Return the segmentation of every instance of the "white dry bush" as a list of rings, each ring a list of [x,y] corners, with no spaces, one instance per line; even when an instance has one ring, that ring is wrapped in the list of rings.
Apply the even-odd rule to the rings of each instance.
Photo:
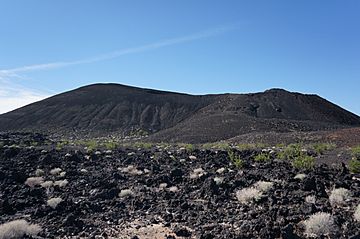
[[[273,187],[273,182],[259,181],[258,182],[253,185],[253,186],[239,190],[236,192],[236,196],[239,201],[244,204],[248,203],[255,200],[255,201],[259,199],[263,196],[263,193],[265,193]]]
[[[224,179],[223,177],[216,177],[213,179],[216,184],[219,185],[223,183]]]
[[[54,182],[54,186],[64,187],[69,183],[68,180],[64,179],[66,180],[59,180]]]
[[[179,191],[179,190],[177,186],[173,186],[168,189],[170,192],[174,192],[175,193]]]
[[[42,177],[29,177],[25,182],[25,184],[31,187],[35,187],[36,185],[40,185],[44,182],[44,178]]]
[[[135,166],[131,165],[128,166],[123,168],[118,168],[118,170],[124,173],[126,173],[132,175],[142,175],[143,173],[142,171],[137,169]]]
[[[262,194],[262,193],[260,190],[253,187],[248,187],[250,188],[245,188],[237,191],[236,194],[236,196],[240,203],[245,204],[246,204],[254,200],[257,200],[261,198]]]
[[[338,189],[333,189],[330,194],[329,199],[330,203],[332,206],[336,206],[345,204],[345,201],[351,197],[351,193],[348,189],[342,188],[336,188]]]
[[[311,204],[315,204],[316,202],[316,197],[313,195],[309,195],[305,197],[305,202]]]
[[[50,174],[55,176],[60,174],[62,171],[62,169],[60,168],[55,168],[51,170],[50,169]]]
[[[354,217],[355,221],[360,222],[360,204],[357,204],[359,205],[355,208]]]
[[[35,174],[37,177],[43,176],[45,174],[44,170],[40,169],[36,169]]]
[[[54,209],[58,206],[58,204],[62,202],[63,201],[62,198],[58,197],[54,198],[51,198],[47,200],[47,205]]]
[[[252,186],[254,187],[260,191],[262,192],[266,192],[272,188],[274,183],[272,182],[263,181],[259,181]]]
[[[198,158],[196,156],[190,155],[189,158],[191,160],[196,160]]]
[[[162,190],[166,188],[167,187],[167,183],[162,183],[159,185],[159,189]]]
[[[133,191],[130,189],[124,189],[120,191],[119,196],[120,197],[122,198],[126,197],[130,197],[134,195]]]
[[[220,168],[217,170],[215,171],[219,174],[221,174],[225,172],[225,168],[223,167],[221,168]]]
[[[88,173],[88,170],[84,169],[81,169],[80,172],[85,174]]]
[[[294,177],[294,179],[303,180],[305,179],[307,175],[302,173],[298,174]]]
[[[22,238],[26,235],[31,236],[35,236],[41,231],[41,227],[35,224],[29,224],[27,221],[23,220],[13,220],[15,221],[8,222],[0,225],[0,239],[18,239]]]
[[[308,237],[319,237],[323,235],[330,235],[334,233],[335,231],[335,225],[333,217],[331,214],[322,212],[318,212],[310,216],[311,217],[303,222],[305,226],[305,235]]]
[[[190,174],[190,178],[193,179],[199,178],[203,176],[204,175],[206,175],[206,172],[201,168],[196,168],[198,169],[194,169],[192,173]]]
[[[54,184],[54,182],[52,181],[46,181],[42,183],[41,182],[41,187],[48,189],[49,188],[53,186]]]

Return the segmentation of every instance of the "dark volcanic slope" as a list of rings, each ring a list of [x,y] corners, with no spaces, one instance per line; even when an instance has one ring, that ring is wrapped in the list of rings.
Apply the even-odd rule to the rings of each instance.
[[[123,133],[127,134],[135,129],[142,129],[152,134],[150,139],[154,140],[203,142],[230,138],[243,133],[278,131],[282,132],[293,131],[307,131],[340,127],[360,125],[359,117],[315,95],[307,95],[276,89],[254,94],[229,94],[197,96],[138,88],[115,84],[97,84],[76,89],[24,107],[0,116],[0,131],[13,130],[31,130],[57,132],[82,132],[96,135],[114,133]]]
[[[173,93],[147,89],[143,89],[116,84],[97,84],[84,87],[58,95],[16,110],[0,116],[0,130],[16,130],[20,129],[51,130],[77,130],[91,132],[102,132],[129,131],[133,129],[140,128],[149,132],[158,131],[173,126],[192,115],[201,108],[209,104],[214,100],[210,97],[204,96],[194,96],[183,94]]]

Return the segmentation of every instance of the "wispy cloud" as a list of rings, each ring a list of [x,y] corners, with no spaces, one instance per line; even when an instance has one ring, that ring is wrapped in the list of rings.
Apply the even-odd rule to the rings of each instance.
[[[54,62],[42,64],[31,65],[25,66],[9,69],[0,70],[0,78],[5,76],[9,76],[20,73],[33,71],[54,69],[77,65],[92,63],[117,58],[121,56],[131,54],[143,52],[169,46],[198,40],[211,37],[233,30],[237,28],[236,26],[226,26],[204,31],[203,31],[190,35],[174,38],[168,39],[161,41],[153,43],[135,47],[127,48],[115,51],[109,53],[88,58],[74,61]]]
[[[21,80],[24,76],[24,74],[34,71],[40,71],[63,68],[78,65],[94,63],[102,61],[114,59],[126,55],[138,53],[157,49],[165,47],[190,42],[216,36],[238,28],[235,24],[230,26],[225,26],[203,31],[193,34],[185,36],[167,39],[160,41],[140,46],[127,48],[100,55],[78,60],[68,61],[61,61],[23,66],[7,69],[0,69],[0,82],[2,86],[0,90],[0,114],[1,114],[36,101],[43,99],[51,95],[49,92],[39,92],[35,90],[25,88],[19,84],[15,85],[13,81],[17,79]]]

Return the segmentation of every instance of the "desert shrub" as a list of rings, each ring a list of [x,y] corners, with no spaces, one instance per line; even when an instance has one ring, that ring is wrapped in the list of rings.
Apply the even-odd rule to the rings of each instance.
[[[354,159],[354,158],[350,160],[349,164],[349,168],[350,172],[355,173],[360,173],[360,160]]]
[[[103,143],[103,145],[106,149],[111,150],[116,150],[114,149],[118,148],[118,144],[116,142],[111,141]]]
[[[256,144],[239,144],[235,146],[237,147],[236,148],[241,151],[249,150],[253,150],[257,149],[257,148]]]
[[[206,175],[206,172],[201,168],[196,168],[198,169],[194,169],[192,173],[190,174],[190,178],[193,179],[199,178],[203,176],[204,175]]]
[[[322,155],[325,152],[335,148],[336,146],[335,144],[325,143],[315,143],[317,144],[313,144],[311,147],[318,155]]]
[[[53,186],[54,184],[54,182],[52,181],[46,181],[42,183],[41,182],[41,187],[48,189],[49,188]]]
[[[54,182],[54,186],[58,186],[61,187],[59,188],[64,187],[69,183],[68,180],[64,179],[66,180],[59,180]]]
[[[55,176],[60,174],[62,171],[62,169],[60,168],[55,168],[51,170],[50,169],[50,174]]]
[[[309,237],[319,237],[323,235],[331,235],[334,231],[335,225],[334,221],[333,216],[328,213],[320,212],[319,212],[310,216],[310,218],[304,221],[305,229],[305,235]]]
[[[63,201],[62,198],[58,197],[54,198],[52,198],[47,200],[47,205],[54,209],[59,205],[57,204],[59,204]]]
[[[31,187],[35,187],[36,185],[40,185],[44,182],[44,178],[42,177],[29,177],[25,182],[25,184]]]
[[[222,142],[219,142],[215,143],[207,143],[202,145],[201,148],[206,149],[215,149],[219,150],[228,151],[230,149],[230,145],[228,143]]]
[[[234,152],[235,151],[229,150],[228,153],[229,158],[231,163],[235,165],[234,166],[238,168],[242,168],[244,165],[244,161],[240,158],[241,157]]]
[[[159,189],[163,190],[164,189],[169,185],[166,183],[162,183],[159,185]]]
[[[306,195],[305,202],[311,204],[315,204],[316,200],[316,197],[313,195],[308,195],[307,197]]]
[[[175,193],[179,191],[179,188],[176,186],[171,186],[168,190],[171,192]]]
[[[343,205],[345,202],[345,200],[351,197],[351,193],[348,189],[342,188],[336,188],[338,189],[333,189],[330,194],[329,199],[331,205],[334,206]]]
[[[132,145],[136,148],[147,149],[151,149],[153,145],[150,143],[141,142],[137,142]]]
[[[252,186],[254,187],[262,192],[266,192],[272,188],[274,184],[273,182],[261,181],[259,181]]]
[[[195,145],[191,144],[186,144],[182,147],[184,147],[186,151],[191,153],[192,152],[195,150]]]
[[[226,169],[223,167],[218,169],[217,168],[216,173],[220,174],[224,173]]]
[[[358,159],[356,160],[360,160],[360,146],[355,146],[357,147],[354,147],[351,149],[353,158]]]
[[[224,179],[223,177],[216,177],[213,179],[216,184],[219,185],[223,183]]]
[[[126,173],[132,175],[142,175],[143,173],[143,171],[139,170],[134,166],[133,165],[129,165],[129,166],[122,168],[118,168],[118,170],[124,173]]]
[[[349,163],[349,170],[353,173],[360,173],[360,146],[359,146],[352,148],[352,158]]]
[[[45,174],[44,170],[40,169],[36,169],[35,174],[37,177],[43,176]]]
[[[239,202],[243,204],[245,204],[249,203],[254,200],[256,201],[262,197],[262,193],[259,189],[252,187],[248,187],[250,188],[245,188],[237,191],[236,194],[236,196]]]
[[[354,216],[354,220],[358,222],[360,222],[360,205],[359,203],[355,209]]]
[[[59,151],[62,150],[65,146],[69,144],[69,142],[67,141],[63,141],[61,142],[57,142],[55,148],[58,152]]]
[[[262,197],[263,193],[267,192],[269,190],[273,187],[273,183],[272,182],[260,181],[256,183],[253,186],[239,190],[236,193],[237,200],[241,202],[239,203],[245,204],[255,200],[256,201]]]
[[[306,174],[301,173],[296,175],[295,175],[294,179],[304,180],[306,178]]]
[[[268,153],[263,152],[259,154],[254,157],[254,160],[259,162],[263,162],[270,161],[270,154]]]
[[[290,144],[284,149],[278,153],[278,157],[281,159],[293,160],[303,155],[304,153],[302,150],[302,145],[300,144]]]
[[[306,155],[302,155],[296,158],[292,161],[292,165],[296,168],[301,169],[310,169],[314,167],[315,165],[315,158],[311,156]]]
[[[15,221],[8,222],[0,225],[0,239],[18,239],[22,238],[26,235],[31,236],[35,236],[41,231],[41,227],[35,224],[29,224],[27,221],[23,220],[13,220]]]
[[[134,196],[134,192],[130,189],[124,189],[120,191],[119,196],[119,197],[123,198],[127,197],[131,197]]]

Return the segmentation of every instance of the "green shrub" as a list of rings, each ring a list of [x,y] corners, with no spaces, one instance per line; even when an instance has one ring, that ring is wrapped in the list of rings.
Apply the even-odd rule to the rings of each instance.
[[[302,145],[300,144],[290,144],[283,150],[278,153],[278,158],[282,159],[293,160],[303,155],[302,149]]]
[[[255,156],[254,159],[255,161],[262,162],[270,161],[270,154],[268,153],[263,153],[265,152],[261,153]]]
[[[353,158],[349,163],[349,168],[350,172],[355,173],[360,173],[360,160]]]
[[[187,152],[193,152],[195,150],[195,146],[192,144],[184,144],[183,146]]]
[[[134,145],[135,148],[149,149],[152,148],[153,145],[150,143],[140,142],[136,142]]]
[[[244,166],[244,162],[240,157],[239,155],[238,155],[234,152],[230,150],[229,149],[228,154],[229,158],[231,162],[231,163],[235,165],[235,167],[240,168],[242,168]]]
[[[312,149],[319,155],[321,155],[325,152],[329,150],[333,149],[337,146],[336,145],[328,143],[317,143],[312,145]]]
[[[68,145],[70,143],[67,141],[60,141],[62,142],[57,142],[56,146],[56,150],[60,151],[61,150],[65,147],[64,146]]]
[[[293,160],[292,163],[293,166],[298,169],[312,169],[315,165],[315,158],[311,156],[305,155],[301,155]]]
[[[118,148],[118,144],[116,142],[110,141],[109,142],[105,142],[103,145],[106,149],[110,150],[114,150],[114,149]]]
[[[360,146],[355,146],[357,147],[353,147],[351,151],[352,151],[352,155],[354,159],[359,160],[360,160]]]

